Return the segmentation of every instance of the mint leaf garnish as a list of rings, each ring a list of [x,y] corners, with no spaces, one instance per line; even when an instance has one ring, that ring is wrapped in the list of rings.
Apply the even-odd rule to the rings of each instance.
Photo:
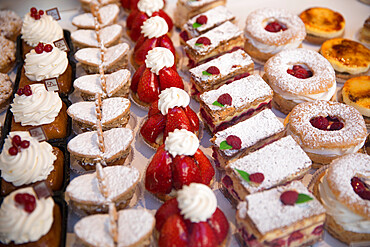
[[[203,76],[204,75],[211,76],[212,74],[206,71],[202,71]]]
[[[247,172],[237,169],[235,169],[245,181],[250,182],[249,176],[250,176]]]
[[[222,141],[220,144],[220,149],[223,150],[232,149],[232,145],[231,147],[229,144],[228,145],[226,141]]]
[[[192,27],[196,29],[197,28],[203,25],[201,24],[200,24],[196,22],[195,23],[194,22],[192,26],[194,26]]]
[[[298,197],[296,202],[294,203],[299,204],[303,203],[313,200],[313,198],[305,194],[300,194],[302,193],[298,194]]]
[[[216,101],[211,104],[213,105],[221,107],[223,107],[225,106],[217,101]]]

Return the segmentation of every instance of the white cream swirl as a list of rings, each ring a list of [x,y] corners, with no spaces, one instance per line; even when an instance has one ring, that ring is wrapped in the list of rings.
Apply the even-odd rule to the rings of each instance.
[[[38,199],[34,191],[30,186],[26,188],[20,189],[13,192],[4,199],[0,209],[0,242],[7,244],[14,240],[14,244],[19,244],[38,241],[43,235],[49,232],[53,222],[53,212],[54,202],[51,197]],[[29,213],[24,210],[21,206],[17,205],[14,199],[15,195],[19,193],[26,193],[34,195],[36,199],[36,207],[33,212]]]
[[[164,4],[163,0],[140,0],[137,4],[138,9],[142,12],[144,12],[150,17],[151,17],[153,13],[163,9],[164,5]]]
[[[168,26],[166,22],[163,18],[158,16],[154,16],[146,20],[143,24],[141,28],[141,33],[145,35],[144,36],[149,38],[150,39],[156,37],[154,38],[158,38],[164,35],[168,32]]]
[[[53,148],[48,142],[38,142],[37,140],[30,136],[29,132],[25,131],[17,131],[15,132],[11,132],[5,142],[3,150],[0,156],[0,168],[2,176],[5,181],[10,182],[15,186],[19,186],[32,183],[46,179],[54,167],[53,164],[57,157],[53,153]],[[12,139],[15,135],[19,135],[22,141],[27,139],[31,145],[27,148],[22,148],[20,152],[16,155],[10,155],[8,151],[11,146],[12,148]]]
[[[177,192],[177,197],[178,205],[180,212],[184,217],[185,219],[189,219],[192,222],[196,223],[200,222],[205,221],[211,217],[217,208],[217,200],[215,195],[211,189],[207,186],[203,184],[196,183],[192,183],[188,186],[184,185],[182,189]]]
[[[250,43],[261,52],[264,53],[276,54],[282,51],[282,50],[293,49],[298,48],[302,42],[301,40],[296,40],[288,43],[284,45],[271,45],[262,43],[245,33],[245,37],[249,43]]]
[[[17,93],[15,96],[13,102],[11,105],[11,110],[13,114],[15,122],[20,122],[22,126],[28,125],[35,126],[52,123],[58,115],[62,107],[62,101],[59,96],[58,93],[49,91],[46,90],[44,84],[31,84],[32,95],[28,96],[23,95],[19,96]]]
[[[159,75],[159,71],[163,68],[166,67],[168,68],[173,66],[174,64],[174,56],[173,54],[169,49],[161,47],[156,47],[151,50],[148,53],[146,57],[145,64],[146,62],[146,67],[151,69],[151,72],[157,74],[155,75]]]
[[[199,146],[199,141],[196,135],[193,133],[187,130],[183,129],[175,129],[174,132],[169,133],[168,136],[165,141],[165,150],[167,151],[174,157],[178,155],[187,155],[191,156],[194,155],[197,150]]]
[[[186,107],[188,106],[190,102],[190,98],[188,94],[183,90],[175,87],[171,87],[164,90],[160,93],[158,103],[158,107],[163,115],[167,114],[169,109],[177,106],[178,107]]]
[[[363,217],[350,210],[345,206],[338,201],[336,199],[329,187],[326,178],[326,174],[322,180],[319,186],[319,191],[320,195],[323,205],[326,209],[327,213],[331,215],[335,220],[338,224],[342,226],[344,230],[350,231],[358,233],[365,233],[370,234],[370,220]]]
[[[37,54],[34,49],[26,55],[24,67],[25,71],[25,74],[29,80],[34,81],[43,81],[41,80],[57,77],[65,72],[68,66],[68,62],[67,53],[63,51],[56,47],[52,43],[53,50],[50,52],[44,52],[40,54]]]
[[[22,38],[28,45],[32,46],[36,46],[39,42],[46,43],[51,43],[62,38],[63,38],[63,29],[53,17],[46,14],[47,13],[43,14],[39,20],[35,20],[34,18],[30,16],[30,13],[27,13],[24,18],[21,32]]]

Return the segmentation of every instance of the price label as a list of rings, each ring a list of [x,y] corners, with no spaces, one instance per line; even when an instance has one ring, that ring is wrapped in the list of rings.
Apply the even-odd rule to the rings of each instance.
[[[59,89],[58,81],[56,77],[52,78],[46,79],[44,81],[45,86],[47,90],[48,91],[57,92],[61,89]]]
[[[65,38],[61,38],[61,39],[54,41],[53,43],[55,46],[56,47],[63,51],[67,52],[71,51],[70,50],[66,41]]]
[[[39,142],[46,141],[47,139],[46,135],[42,127],[38,127],[30,129],[28,131],[32,137],[39,141]]]
[[[45,11],[47,15],[48,15],[52,16],[56,21],[57,19],[57,21],[61,19],[59,12],[57,8],[53,8]]]
[[[44,181],[37,183],[34,186],[33,184],[33,188],[38,198],[39,199],[43,198],[47,198],[51,196],[52,196],[52,191],[48,184]]]

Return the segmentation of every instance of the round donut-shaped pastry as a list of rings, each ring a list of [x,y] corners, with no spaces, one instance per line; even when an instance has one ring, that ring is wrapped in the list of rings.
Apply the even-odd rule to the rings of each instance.
[[[306,35],[304,24],[301,19],[297,16],[284,9],[264,8],[262,9],[258,9],[252,12],[246,19],[245,34],[246,41],[245,44],[245,50],[250,55],[258,62],[265,62],[267,59],[281,51],[290,48],[297,48],[300,46]]]
[[[366,183],[370,176],[370,156],[365,154],[357,153],[344,156],[333,161],[323,176],[316,180],[317,192],[316,194],[322,202],[326,209],[327,215],[326,227],[331,235],[343,242],[347,243],[365,241],[370,241],[370,188]]]
[[[266,63],[264,67],[265,72],[264,77],[266,81],[274,91],[273,104],[275,108],[287,115],[293,107],[300,103],[318,100],[330,100],[336,92],[336,87],[335,72],[330,63],[321,55],[315,51],[303,48],[285,50],[270,58]]]
[[[328,164],[334,159],[347,154],[356,153],[364,144],[367,136],[367,132],[365,122],[361,114],[353,107],[341,103],[328,101],[318,100],[319,101],[301,103],[294,107],[287,118],[287,133],[291,135],[307,154],[315,164],[316,168],[320,164]]]

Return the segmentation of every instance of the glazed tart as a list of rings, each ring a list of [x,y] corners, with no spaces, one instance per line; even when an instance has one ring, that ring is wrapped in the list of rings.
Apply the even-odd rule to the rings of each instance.
[[[80,0],[81,5],[82,9],[86,12],[91,12],[91,4],[92,0]],[[99,2],[99,6],[102,7],[111,4],[115,4],[119,6],[119,0],[100,0]]]
[[[336,72],[336,76],[340,79],[344,79],[345,80],[354,77],[364,75],[369,71],[370,65],[370,50],[360,43],[346,39],[339,38],[335,39],[331,39],[324,42],[321,47],[320,52],[331,64]]]
[[[262,8],[264,9],[258,9],[249,14],[246,20],[245,32],[244,33],[246,40],[244,50],[253,58],[258,62],[263,63],[269,58],[283,50],[297,48],[301,46],[301,42],[305,39],[306,33],[304,24],[301,19],[297,16],[284,9]]]
[[[321,101],[310,102],[302,103],[293,108],[286,120],[287,126],[287,133],[292,136],[295,140],[309,156],[313,162],[321,164],[327,164],[336,158],[347,154],[356,153],[364,144],[367,136],[367,132],[365,122],[361,114],[353,107],[337,102]]]
[[[245,202],[240,202],[237,208],[236,217],[236,223],[238,231],[238,236],[242,242],[245,242],[245,246],[307,246],[312,245],[321,239],[323,231],[323,226],[325,219],[325,209],[314,197],[301,182],[294,181],[287,185],[249,195],[245,197]]]
[[[327,213],[326,229],[334,237],[345,243],[349,244],[357,242],[365,242],[370,241],[370,216],[369,212],[370,202],[370,190],[368,182],[370,174],[369,169],[370,159],[369,155],[357,153],[344,156],[333,161],[327,169],[315,174],[314,194],[321,202],[326,209]]]
[[[211,9],[205,12],[195,16],[189,20],[182,26],[182,30],[180,34],[180,43],[183,45],[190,39],[197,37],[226,22],[226,21],[235,22],[235,16],[224,6],[222,5]]]
[[[341,14],[330,9],[321,7],[315,7],[304,10],[299,16],[305,25],[307,35],[306,38],[307,41],[316,44],[320,44],[329,39],[342,37],[344,34],[345,24],[345,20]]]
[[[266,108],[271,108],[271,104],[273,92],[264,80],[258,75],[252,75],[235,81],[229,84],[224,85],[217,89],[206,92],[200,95],[200,114],[203,121],[213,135],[214,134],[219,131],[221,131],[255,115]]]
[[[16,56],[15,57],[16,52],[16,48],[15,43],[8,39],[0,35],[0,51],[2,55],[0,58],[0,73],[7,73],[12,69],[14,64],[15,64]]]
[[[264,69],[265,71],[264,78],[274,91],[273,106],[277,109],[285,114],[287,114],[298,104],[303,102],[319,100],[331,100],[336,91],[336,87],[335,72],[330,63],[322,56],[317,52],[303,48],[298,48],[296,49],[284,50],[269,59],[265,64]]]
[[[360,31],[360,38],[361,42],[363,42],[367,44],[370,44],[370,15],[365,21],[361,30]]]
[[[192,84],[192,94],[198,101],[200,94],[210,90],[216,89],[222,85],[230,83],[235,80],[243,78],[249,76],[253,72],[254,68],[254,64],[250,56],[241,49],[237,49],[237,50],[223,55],[210,61],[193,68],[189,70],[191,76],[190,81]]]
[[[261,148],[266,145],[281,138],[286,133],[283,125],[270,109],[265,109],[256,115],[248,119],[238,123],[224,130],[217,132],[210,141],[213,143],[213,157],[218,168],[225,169],[228,163],[233,161]]]
[[[198,65],[206,62],[216,57],[233,50],[238,48],[242,48],[244,44],[244,39],[242,35],[242,31],[235,25],[228,21],[221,25],[203,34],[198,37],[186,41],[184,49],[189,59],[188,67],[192,68]]]
[[[217,206],[217,198],[210,188],[203,184],[196,183],[192,183],[188,186],[185,185],[178,193],[177,197],[165,202],[157,211],[155,216],[156,220],[156,229],[158,233],[158,247],[173,246],[196,246],[200,243],[206,243],[210,246],[218,247],[227,246],[229,233],[229,223],[223,212]],[[197,208],[203,210],[193,210]]]
[[[114,24],[117,22],[119,12],[119,8],[118,5],[114,4],[110,4],[99,8],[98,13],[99,18],[100,26],[103,27]],[[95,25],[94,16],[90,13],[85,13],[80,15],[73,17],[72,22],[73,25],[80,29],[95,29]]]
[[[7,109],[7,108],[9,104],[13,89],[13,84],[7,74],[0,73],[0,113]]]
[[[226,0],[204,0],[194,1],[182,0],[178,0],[177,2],[175,11],[174,16],[174,23],[176,27],[180,28],[191,18],[204,12],[221,5],[225,6],[226,4]]]
[[[268,145],[242,158],[236,160],[228,164],[225,175],[222,180],[223,187],[228,197],[234,202],[242,201],[247,195],[270,189],[275,187],[303,177],[309,170],[312,163],[310,159],[306,154],[294,140],[291,136],[287,136]]]
[[[23,131],[16,131],[14,132],[10,132],[8,136],[5,140],[3,150],[0,155],[1,185],[1,195],[6,195],[19,188],[27,186],[32,186],[41,181],[46,181],[46,183],[54,191],[61,190],[64,178],[63,179],[64,161],[64,154],[59,148],[51,146],[50,144],[45,141],[41,142],[30,136],[29,132]]]

